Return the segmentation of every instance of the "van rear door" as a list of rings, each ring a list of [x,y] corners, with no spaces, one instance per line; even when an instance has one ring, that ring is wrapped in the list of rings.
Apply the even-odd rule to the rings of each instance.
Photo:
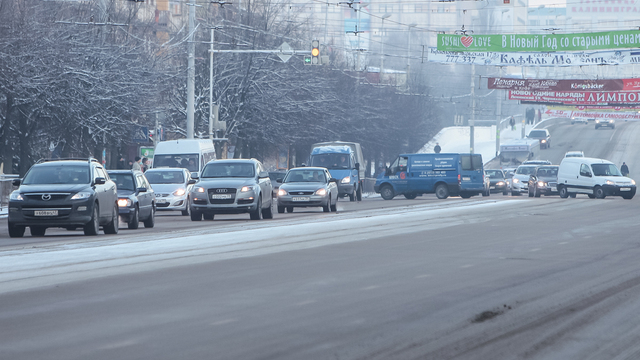
[[[481,192],[484,190],[483,171],[483,165],[482,156],[479,154],[460,154],[460,161],[461,165],[460,169],[461,191],[476,191]]]

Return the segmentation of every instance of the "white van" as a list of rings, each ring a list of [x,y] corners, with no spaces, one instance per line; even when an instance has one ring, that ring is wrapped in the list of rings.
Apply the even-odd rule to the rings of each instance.
[[[159,142],[156,146],[154,153],[153,164],[153,168],[187,168],[190,172],[199,174],[207,162],[216,159],[215,148],[211,140],[199,139],[182,139],[180,140],[174,140]]]
[[[622,176],[616,165],[607,160],[583,157],[565,157],[561,162],[558,173],[558,190],[561,198],[574,197],[578,194],[586,194],[591,198],[604,198],[607,196],[620,196],[626,199],[632,199],[636,192],[636,182],[630,178]]]

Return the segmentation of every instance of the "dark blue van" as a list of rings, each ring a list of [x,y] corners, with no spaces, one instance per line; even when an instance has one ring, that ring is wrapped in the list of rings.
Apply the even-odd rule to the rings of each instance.
[[[401,154],[377,179],[374,187],[375,193],[380,193],[383,199],[390,200],[399,195],[403,195],[408,199],[414,199],[419,195],[433,193],[440,199],[444,199],[450,196],[459,196],[466,198],[483,193],[485,189],[483,163],[481,154],[428,154]]]

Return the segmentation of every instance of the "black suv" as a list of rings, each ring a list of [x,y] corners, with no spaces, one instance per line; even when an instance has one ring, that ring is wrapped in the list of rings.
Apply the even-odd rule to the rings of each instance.
[[[96,235],[101,225],[106,234],[117,234],[119,225],[116,185],[109,177],[102,165],[95,159],[61,159],[41,160],[32,166],[22,179],[13,180],[13,184],[20,187],[10,195],[8,219],[8,229],[11,237],[23,237],[26,225],[30,227],[31,236],[43,236],[48,227],[60,227],[74,230],[78,227],[83,227],[85,235]]]
[[[540,143],[540,148],[542,149],[551,147],[550,146],[550,134],[548,130],[546,129],[532,129],[527,136],[527,138],[534,139],[538,139]]]

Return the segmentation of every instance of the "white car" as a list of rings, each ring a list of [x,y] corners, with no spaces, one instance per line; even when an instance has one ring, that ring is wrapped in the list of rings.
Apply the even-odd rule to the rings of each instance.
[[[511,195],[519,195],[523,193],[528,193],[528,184],[530,176],[534,174],[536,169],[538,165],[520,165],[516,170],[514,175],[511,181]]]
[[[568,157],[584,157],[584,155],[583,151],[570,151],[565,154],[565,158]]]
[[[158,211],[168,210],[181,211],[184,216],[190,215],[189,210],[190,200],[189,195],[196,181],[191,178],[191,174],[189,170],[185,168],[159,168],[146,170],[145,174],[155,193],[156,199],[156,207]]]
[[[571,122],[572,125],[577,123],[588,124],[588,120],[584,118],[573,118],[572,117]]]
[[[608,196],[620,196],[626,199],[632,199],[636,192],[636,184],[634,180],[622,175],[616,165],[607,160],[594,158],[564,158],[560,165],[558,173],[558,190],[561,198],[574,197],[578,194],[585,194],[590,198],[595,198],[602,199]]]

